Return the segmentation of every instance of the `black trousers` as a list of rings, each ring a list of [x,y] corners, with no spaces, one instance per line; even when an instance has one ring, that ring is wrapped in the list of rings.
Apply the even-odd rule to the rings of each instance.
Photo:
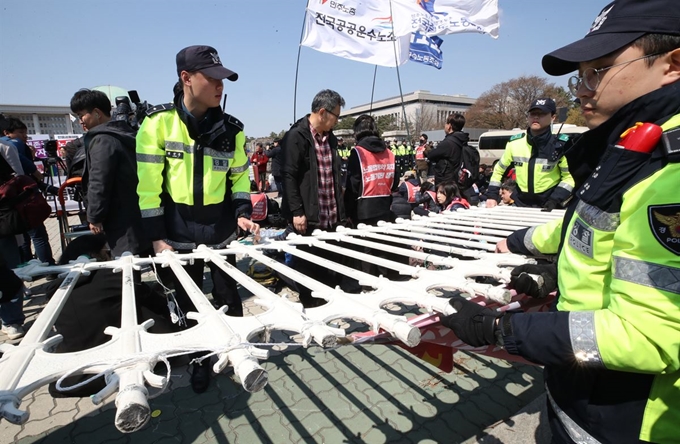
[[[209,261],[208,266],[210,270],[213,284],[212,295],[216,303],[220,306],[224,305],[228,306],[227,314],[231,316],[243,316],[243,309],[236,282],[213,263]],[[158,272],[164,285],[175,290],[175,296],[180,309],[185,313],[195,309],[188,295],[170,268],[158,268]],[[197,260],[192,264],[183,267],[199,288],[203,289],[203,284],[204,260]],[[234,255],[228,255],[225,260],[232,265],[236,267],[236,260]]]

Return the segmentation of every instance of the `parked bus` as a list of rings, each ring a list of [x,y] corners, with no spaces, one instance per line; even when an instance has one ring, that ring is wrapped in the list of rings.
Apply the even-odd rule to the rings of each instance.
[[[483,163],[490,164],[501,157],[508,141],[512,136],[527,131],[518,128],[511,130],[491,130],[480,135],[478,145],[481,161]],[[567,124],[561,125],[556,123],[553,127],[553,133],[559,132],[563,134],[571,135],[583,133],[589,129],[586,127]]]

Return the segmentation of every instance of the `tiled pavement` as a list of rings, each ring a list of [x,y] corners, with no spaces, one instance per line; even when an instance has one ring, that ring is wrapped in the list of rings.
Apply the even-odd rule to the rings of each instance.
[[[21,407],[30,410],[30,420],[21,427],[0,420],[0,443],[356,443],[435,443],[480,442],[489,443],[546,442],[545,429],[536,428],[542,401],[533,402],[524,414],[512,416],[544,392],[540,368],[457,352],[455,370],[448,375],[414,357],[399,347],[380,345],[346,346],[326,351],[319,348],[295,349],[277,354],[262,363],[269,375],[269,384],[259,393],[246,393],[230,371],[214,378],[210,389],[205,394],[195,395],[189,386],[188,366],[173,368],[169,391],[150,401],[153,419],[141,431],[127,435],[120,433],[114,426],[115,409],[113,396],[99,409],[88,399],[52,399],[45,386],[24,399]],[[44,280],[32,283],[33,298],[25,303],[28,328],[45,300],[40,294]],[[47,225],[56,258],[60,255],[58,226],[55,219],[48,219]],[[245,301],[247,310],[254,306],[251,302]]]

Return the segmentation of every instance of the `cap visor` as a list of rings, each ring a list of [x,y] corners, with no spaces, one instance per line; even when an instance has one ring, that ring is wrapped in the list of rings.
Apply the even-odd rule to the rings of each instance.
[[[199,71],[215,79],[227,79],[233,82],[238,79],[238,74],[222,66],[216,66],[212,67],[206,68]]]
[[[544,70],[547,74],[557,76],[564,75],[577,70],[579,63],[597,59],[607,55],[620,49],[645,34],[645,32],[633,32],[629,33],[607,33],[591,35],[554,51],[544,56],[542,60],[542,65]]]

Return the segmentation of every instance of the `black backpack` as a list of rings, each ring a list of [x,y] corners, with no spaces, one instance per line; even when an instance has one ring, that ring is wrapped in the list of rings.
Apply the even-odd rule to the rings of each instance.
[[[462,146],[461,161],[462,159],[461,165],[458,171],[457,179],[458,185],[461,191],[471,187],[475,182],[479,173],[480,159],[480,155],[478,150],[466,143]]]

